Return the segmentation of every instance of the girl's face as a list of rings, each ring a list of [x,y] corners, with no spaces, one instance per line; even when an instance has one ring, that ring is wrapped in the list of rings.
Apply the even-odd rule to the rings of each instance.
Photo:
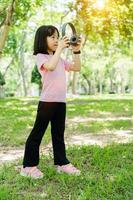
[[[59,37],[57,31],[55,31],[53,35],[49,36],[47,36],[47,43],[48,49],[47,50],[49,54],[53,54],[54,51],[56,51],[58,44]]]

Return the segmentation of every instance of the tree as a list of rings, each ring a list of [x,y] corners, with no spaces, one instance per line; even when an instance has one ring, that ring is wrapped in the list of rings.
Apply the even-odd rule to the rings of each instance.
[[[1,33],[0,36],[0,57],[1,59],[3,49],[5,44],[5,42],[8,36],[9,30],[10,28],[13,15],[15,3],[15,0],[12,0],[11,3],[9,3],[6,14],[3,20],[0,25],[0,27],[2,27]],[[0,11],[3,12],[4,12],[4,10]]]
[[[0,71],[0,86],[1,86],[5,85],[5,81],[4,77]]]
[[[0,98],[4,97],[4,94],[3,85],[5,85],[5,81],[4,77],[0,71]]]
[[[69,7],[71,11],[75,13],[74,23],[77,25],[78,29],[85,33],[88,37],[90,39],[93,41],[98,41],[102,39],[105,45],[109,44],[117,38],[118,44],[126,44],[133,40],[132,30],[133,28],[133,22],[132,24],[133,18],[132,12],[133,8],[133,4],[131,0],[122,0],[124,1],[118,0],[106,1],[104,5],[102,7],[94,0],[88,1],[90,0],[78,0],[71,2]]]
[[[39,73],[36,65],[35,65],[32,71],[31,82],[32,83],[36,83],[39,87],[39,93],[41,90],[42,86],[41,77],[40,73]]]
[[[22,1],[10,0],[11,1],[4,0],[3,6],[2,7],[0,13],[2,13],[2,17],[0,20],[0,58],[2,57],[2,53],[7,39],[8,37],[10,28],[16,26],[16,27],[20,27],[23,23],[23,26],[25,21],[26,23],[30,16],[32,16],[38,7],[42,4],[43,0],[32,0],[30,1],[26,0]]]

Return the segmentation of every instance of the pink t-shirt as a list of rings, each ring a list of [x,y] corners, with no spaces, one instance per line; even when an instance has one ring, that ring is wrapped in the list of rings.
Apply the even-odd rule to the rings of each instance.
[[[36,62],[37,66],[42,78],[42,89],[40,99],[40,101],[51,102],[66,102],[66,75],[65,70],[68,71],[69,71],[70,67],[70,63],[67,61],[61,58],[60,58],[58,63],[54,71],[49,71],[42,66],[42,65],[46,63],[50,60],[53,55],[43,54],[40,53],[36,55]]]

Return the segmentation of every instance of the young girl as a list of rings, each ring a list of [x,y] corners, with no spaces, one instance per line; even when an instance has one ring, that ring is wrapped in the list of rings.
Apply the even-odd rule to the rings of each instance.
[[[59,41],[59,33],[56,27],[50,25],[39,27],[37,31],[35,36],[34,47],[34,55],[36,55],[36,62],[40,73],[42,78],[42,90],[40,100],[38,105],[37,114],[34,126],[26,142],[23,162],[23,166],[20,173],[22,176],[26,176],[34,178],[43,178],[43,173],[36,167],[39,163],[39,147],[43,136],[48,126],[49,122],[51,123],[51,128],[52,142],[54,158],[54,163],[56,166],[58,172],[62,172],[79,175],[80,174],[80,170],[73,166],[67,158],[66,153],[64,139],[65,122],[66,108],[66,82],[65,71],[80,71],[80,51],[81,41],[75,46],[71,46],[73,54],[73,64],[61,58],[61,54],[64,49],[70,46],[69,43],[69,39],[65,36]]]

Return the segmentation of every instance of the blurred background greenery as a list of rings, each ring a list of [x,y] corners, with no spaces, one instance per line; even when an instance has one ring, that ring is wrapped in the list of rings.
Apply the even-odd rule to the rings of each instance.
[[[58,0],[29,0],[18,1],[16,0],[0,0],[0,96],[38,96],[40,88],[40,76],[38,76],[35,64],[35,59],[33,55],[33,45],[35,33],[38,27],[44,24],[51,24],[57,26],[61,33],[61,29],[63,23],[72,22],[83,39],[82,50],[82,69],[80,73],[76,73],[72,72],[67,75],[67,92],[73,94],[83,94],[87,95],[98,94],[116,94],[133,93],[133,13],[133,0],[68,0],[64,1]],[[71,50],[65,50],[63,56],[71,58]]]

